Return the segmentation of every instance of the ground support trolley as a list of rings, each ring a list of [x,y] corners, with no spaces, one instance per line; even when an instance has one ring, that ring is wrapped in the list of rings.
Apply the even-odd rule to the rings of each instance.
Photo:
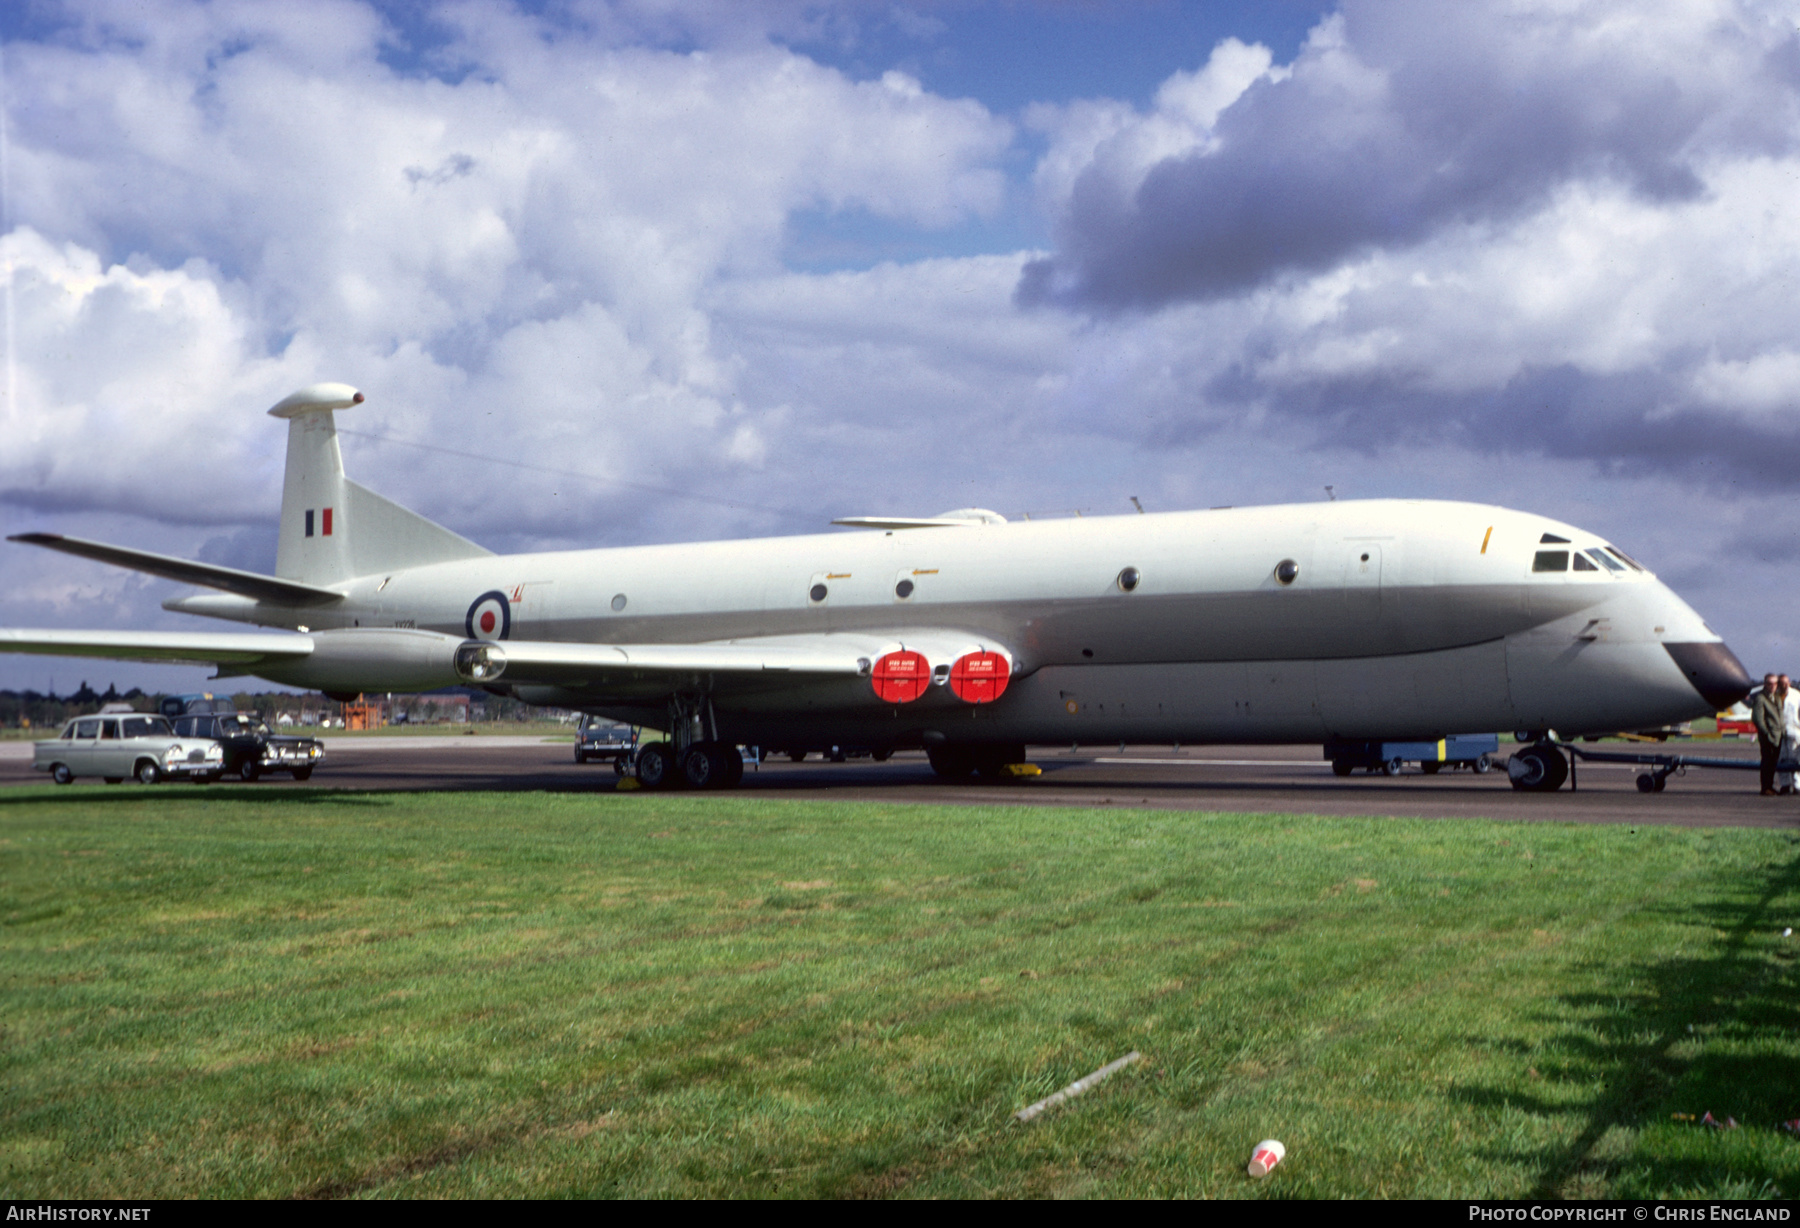
[[[1429,775],[1447,768],[1471,770],[1480,773],[1489,772],[1498,751],[1498,734],[1466,734],[1448,736],[1436,741],[1392,742],[1333,740],[1324,744],[1324,758],[1330,761],[1335,775],[1346,776],[1358,768],[1391,776],[1398,775],[1406,762],[1415,761]]]

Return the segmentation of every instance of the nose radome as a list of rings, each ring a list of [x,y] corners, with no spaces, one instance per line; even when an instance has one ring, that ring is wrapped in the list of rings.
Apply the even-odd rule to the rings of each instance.
[[[1756,686],[1755,681],[1732,651],[1721,641],[1710,642],[1666,643],[1665,648],[1678,667],[1703,698],[1717,710],[1723,710],[1740,701]]]

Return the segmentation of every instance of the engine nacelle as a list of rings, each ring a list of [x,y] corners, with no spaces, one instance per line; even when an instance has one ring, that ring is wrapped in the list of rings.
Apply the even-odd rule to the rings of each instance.
[[[285,684],[341,693],[384,691],[419,692],[462,684],[453,662],[463,639],[422,630],[371,628],[313,632],[314,651],[304,659],[256,668],[260,676]]]

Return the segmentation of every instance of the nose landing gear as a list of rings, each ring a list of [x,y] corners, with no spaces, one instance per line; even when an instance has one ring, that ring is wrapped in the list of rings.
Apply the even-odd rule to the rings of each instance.
[[[1506,766],[1513,789],[1523,791],[1554,792],[1568,780],[1570,772],[1569,761],[1555,746],[1547,742],[1539,742],[1514,753]]]

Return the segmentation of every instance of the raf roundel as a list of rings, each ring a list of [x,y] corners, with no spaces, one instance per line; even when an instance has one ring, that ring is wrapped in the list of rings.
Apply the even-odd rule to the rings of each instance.
[[[469,638],[484,641],[506,640],[509,636],[511,627],[510,605],[505,594],[495,589],[483,594],[472,603],[465,619],[465,630]]]

